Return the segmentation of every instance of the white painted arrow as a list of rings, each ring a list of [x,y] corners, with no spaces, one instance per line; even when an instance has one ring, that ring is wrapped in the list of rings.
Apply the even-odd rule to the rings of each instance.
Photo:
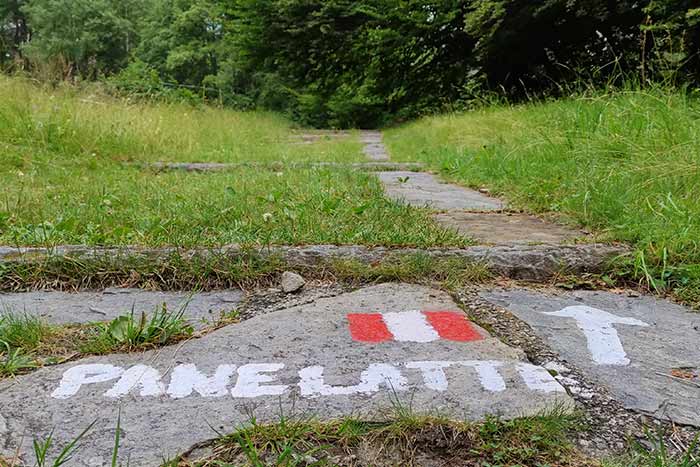
[[[621,317],[602,310],[586,306],[570,306],[556,312],[543,313],[552,316],[574,318],[578,326],[583,332],[587,339],[587,343],[593,359],[599,365],[627,365],[631,362],[627,357],[614,324],[622,324],[647,327],[648,324],[635,318]]]

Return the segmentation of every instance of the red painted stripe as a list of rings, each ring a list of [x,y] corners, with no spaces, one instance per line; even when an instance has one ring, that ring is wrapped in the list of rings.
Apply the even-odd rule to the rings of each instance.
[[[423,312],[431,326],[435,329],[442,339],[463,342],[468,342],[481,340],[484,338],[477,329],[470,323],[465,314],[461,312],[439,311],[434,311],[430,312]]]
[[[393,336],[388,329],[380,313],[349,313],[347,317],[352,338],[357,341],[364,342],[377,343],[392,340]]]

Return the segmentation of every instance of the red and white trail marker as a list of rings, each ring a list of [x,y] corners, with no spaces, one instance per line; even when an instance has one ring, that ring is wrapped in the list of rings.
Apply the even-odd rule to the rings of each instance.
[[[478,341],[484,338],[462,312],[446,311],[426,311],[413,310],[402,312],[378,313],[353,313],[347,314],[350,332],[353,340],[361,342],[378,343],[389,341],[414,342],[422,343],[431,342],[442,339],[451,341],[464,342]]]

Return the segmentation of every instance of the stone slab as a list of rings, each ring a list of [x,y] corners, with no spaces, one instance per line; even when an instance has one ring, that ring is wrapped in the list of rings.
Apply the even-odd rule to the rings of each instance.
[[[272,170],[322,168],[349,169],[353,170],[376,171],[421,170],[425,165],[418,162],[392,162],[385,159],[380,161],[347,163],[326,161],[306,162],[291,162],[287,161],[263,162],[212,163],[202,162],[153,162],[125,163],[129,166],[135,166],[160,171],[211,172],[231,171],[243,168],[260,168]]]
[[[402,284],[383,284],[254,318],[182,344],[143,353],[94,357],[41,370],[0,383],[0,446],[0,451],[30,450],[30,435],[47,435],[53,428],[58,447],[96,419],[72,465],[108,466],[118,408],[122,408],[122,459],[130,458],[131,465],[156,465],[161,459],[174,456],[198,442],[217,437],[215,431],[230,432],[254,416],[261,421],[275,421],[283,414],[327,419],[350,415],[376,420],[385,419],[398,403],[419,413],[442,414],[460,419],[479,419],[489,414],[511,417],[537,413],[555,406],[571,407],[571,399],[545,369],[526,363],[522,352],[507,346],[470,322],[446,293],[425,287]]]
[[[15,264],[21,264],[23,268],[33,264],[41,265],[44,261],[77,260],[85,262],[108,263],[110,268],[119,268],[122,264],[128,265],[135,261],[150,261],[166,262],[173,257],[187,260],[225,257],[231,259],[259,258],[272,257],[280,259],[290,268],[308,268],[331,267],[337,259],[352,260],[367,264],[418,254],[434,258],[453,258],[484,265],[495,273],[515,279],[540,280],[565,272],[572,273],[599,273],[604,271],[611,260],[618,256],[630,252],[626,246],[585,243],[573,245],[481,245],[462,248],[392,248],[345,245],[272,246],[253,252],[248,248],[235,244],[212,248],[200,248],[184,249],[176,247],[149,248],[140,246],[96,247],[76,245],[57,245],[49,249],[40,247],[10,247],[0,246],[0,264],[8,268]]]
[[[382,141],[382,134],[378,131],[362,131],[360,135],[360,141],[364,144],[363,151],[369,160],[374,161],[389,161],[390,158]]]
[[[365,144],[374,143],[381,143],[383,138],[381,131],[369,130],[364,130],[360,132],[360,141]]]
[[[317,130],[313,131],[292,134],[290,139],[296,139],[303,143],[315,143],[321,140],[328,139],[341,139],[349,137],[351,133],[347,131],[323,130]]]
[[[427,207],[439,210],[496,211],[504,209],[504,204],[500,200],[489,197],[476,191],[452,184],[443,183],[430,173],[402,171],[386,171],[377,174],[384,185],[386,193],[390,198],[401,201],[417,207]]]
[[[137,316],[144,312],[148,315],[165,304],[169,311],[177,311],[185,307],[184,316],[197,328],[217,320],[222,314],[235,310],[240,306],[244,298],[243,292],[235,289],[211,292],[165,292],[126,288],[110,288],[102,291],[73,293],[54,291],[42,291],[19,293],[0,293],[0,314],[11,312],[25,313],[39,317],[49,323],[58,325],[108,321],[122,315],[130,313],[133,309]]]
[[[564,292],[553,290],[538,292],[525,289],[493,289],[482,296],[495,304],[506,308],[529,324],[563,358],[574,364],[608,388],[625,407],[681,424],[700,426],[700,315],[668,301],[646,296],[634,297],[601,291],[584,291]]]
[[[586,233],[557,224],[546,222],[533,216],[511,213],[484,213],[460,211],[450,211],[448,212],[435,214],[434,217],[439,223],[481,243],[490,244],[559,244],[569,242],[575,239],[585,237]]]

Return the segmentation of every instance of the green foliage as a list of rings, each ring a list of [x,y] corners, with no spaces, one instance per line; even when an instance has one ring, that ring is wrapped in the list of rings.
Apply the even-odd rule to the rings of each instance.
[[[98,332],[94,339],[86,343],[82,350],[86,353],[108,353],[116,349],[134,349],[139,347],[164,345],[176,339],[192,335],[193,329],[184,318],[185,306],[176,311],[169,311],[164,303],[160,308],[156,309],[148,319],[144,312],[139,317],[135,316],[133,309],[129,315],[121,315],[108,323],[99,325]]]
[[[603,467],[700,467],[698,436],[685,448],[681,448],[679,453],[676,449],[681,445],[675,442],[675,447],[669,447],[666,440],[669,439],[669,434],[662,431],[654,432],[646,427],[645,432],[646,441],[642,443],[636,440],[632,442],[629,454],[623,458],[603,463]]]
[[[26,314],[19,314],[8,310],[0,311],[0,342],[15,348],[19,347],[30,350],[36,348],[40,343],[51,331],[50,327],[39,319],[33,316]]]
[[[6,342],[0,341],[0,377],[7,376],[11,376],[19,373],[23,371],[32,369],[38,366],[34,359],[20,348],[13,348],[8,344]]]
[[[51,331],[50,327],[38,319],[27,314],[18,314],[8,310],[3,310],[0,314],[0,376],[11,376],[26,370],[36,368],[38,364],[29,352],[35,349]]]
[[[241,109],[259,107],[284,112],[306,125],[341,127],[374,127],[449,108],[474,106],[484,95],[496,93],[514,99],[565,94],[572,84],[600,85],[617,84],[626,76],[634,75],[641,83],[698,81],[700,69],[700,10],[693,0],[548,0],[537,2],[518,0],[359,0],[10,0],[0,11],[0,50],[6,62],[27,51],[38,70],[48,62],[63,77],[92,77],[120,73],[113,83],[116,89],[138,96],[212,100]]]
[[[143,39],[136,51],[136,57],[153,67],[160,75],[180,84],[200,86],[218,72],[219,52],[223,35],[222,20],[223,2],[212,0],[160,0],[153,3],[153,7],[148,10],[143,29]]]
[[[395,406],[385,422],[366,422],[352,417],[323,423],[309,417],[282,417],[278,423],[262,424],[253,418],[247,427],[217,439],[213,455],[206,460],[207,464],[225,466],[240,465],[243,455],[250,466],[278,465],[283,466],[320,465],[337,465],[338,451],[360,465],[422,465],[427,457],[436,464],[453,465],[456,458],[464,465],[475,465],[496,467],[515,466],[539,466],[584,467],[598,465],[578,455],[566,435],[577,428],[577,417],[555,411],[551,414],[507,420],[491,418],[482,423],[462,423],[414,413],[409,407]],[[201,464],[185,462],[188,466]],[[387,418],[386,411],[382,418]]]
[[[109,87],[117,93],[125,96],[139,98],[196,104],[202,101],[199,95],[186,88],[165,82],[157,70],[144,62],[139,60],[135,60],[117,74],[108,78],[106,82]]]
[[[37,467],[59,467],[68,463],[80,447],[79,442],[88,432],[95,425],[96,421],[94,421],[77,436],[64,446],[56,457],[52,461],[48,457],[54,444],[53,431],[43,440],[35,437],[33,440],[33,449]]]
[[[25,48],[26,53],[36,61],[58,61],[64,78],[79,76],[92,77],[115,71],[126,65],[129,54],[138,41],[136,22],[148,0],[28,0],[23,10],[26,14],[32,29],[32,38]]]
[[[14,62],[18,61],[21,57],[21,47],[29,38],[30,33],[27,18],[23,10],[26,0],[3,0],[0,4],[0,67],[8,67]]]

